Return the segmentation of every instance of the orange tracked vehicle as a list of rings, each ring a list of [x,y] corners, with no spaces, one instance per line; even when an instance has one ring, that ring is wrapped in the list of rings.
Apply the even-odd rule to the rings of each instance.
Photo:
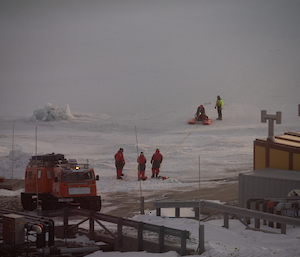
[[[96,180],[99,180],[99,175],[95,176],[94,170],[89,163],[79,164],[76,159],[65,159],[63,154],[52,154],[32,156],[26,169],[25,178],[25,192],[21,194],[21,201],[24,209],[30,211],[34,210],[39,206],[41,206],[42,210],[59,209],[68,206],[79,206],[82,208],[100,212],[101,206],[101,197],[97,195]]]

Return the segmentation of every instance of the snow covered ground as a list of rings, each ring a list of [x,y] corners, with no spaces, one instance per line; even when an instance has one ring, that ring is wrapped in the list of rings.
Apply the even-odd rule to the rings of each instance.
[[[145,175],[151,176],[151,166],[149,161],[156,148],[159,147],[164,157],[160,173],[171,178],[165,181],[149,179],[142,183],[142,190],[151,190],[187,186],[198,186],[199,176],[199,155],[200,157],[201,186],[213,186],[217,183],[224,183],[237,179],[238,174],[252,170],[253,152],[253,142],[258,134],[266,135],[267,125],[259,123],[251,128],[231,126],[225,119],[219,127],[220,121],[215,121],[210,126],[196,125],[188,125],[186,119],[176,125],[177,120],[168,119],[166,123],[173,122],[174,130],[165,125],[169,133],[165,132],[165,129],[140,129],[137,125],[138,145],[136,141],[135,126],[128,124],[127,120],[115,122],[111,118],[91,115],[72,114],[68,106],[66,110],[71,114],[66,118],[63,108],[53,106],[49,103],[45,107],[34,110],[32,116],[15,119],[11,118],[1,119],[1,154],[0,158],[1,170],[1,176],[24,179],[24,171],[30,157],[35,154],[36,145],[35,138],[35,131],[37,127],[37,146],[38,154],[44,154],[53,152],[65,154],[66,158],[78,158],[79,162],[84,162],[88,160],[94,166],[96,174],[100,175],[100,179],[97,183],[98,194],[109,192],[117,192],[139,190],[139,183],[137,183],[137,145],[139,150],[144,152],[148,162]],[[126,164],[124,170],[125,177],[123,181],[116,180],[116,176],[113,156],[119,148],[123,146]],[[41,121],[49,119],[46,109],[52,106],[52,121]],[[297,131],[299,126],[291,124],[286,130]],[[216,132],[222,130],[222,134],[218,136]],[[36,116],[41,117],[40,121],[35,119]],[[14,147],[14,155],[11,154]]]
[[[200,155],[201,186],[213,186],[217,183],[235,180],[239,173],[251,171],[253,164],[253,139],[267,137],[268,129],[267,123],[261,123],[260,111],[265,109],[269,115],[282,111],[282,125],[275,124],[275,135],[290,131],[299,131],[298,107],[300,92],[299,54],[300,36],[300,2],[296,0],[207,1],[187,0],[149,0],[71,1],[3,0],[0,4],[1,59],[0,64],[0,176],[23,178],[26,165],[30,156],[35,154],[36,145],[38,154],[55,152],[65,154],[66,158],[76,158],[80,161],[90,160],[100,178],[97,184],[99,194],[105,193],[138,190],[137,173],[137,151],[144,151],[147,160],[146,176],[150,176],[150,159],[156,148],[160,149],[164,157],[161,169],[161,175],[170,176],[169,180],[159,181],[150,179],[142,183],[142,190],[156,190],[187,186],[198,187]],[[288,230],[288,235],[274,235],[248,231],[235,220],[229,231],[221,228],[221,220],[206,222],[206,253],[202,256],[299,256],[297,244],[299,231],[295,229]],[[135,218],[182,227],[192,232],[193,237],[197,241],[197,226],[188,220],[161,219],[150,215]],[[188,118],[193,117],[199,104],[205,105],[207,115],[214,121],[208,126],[187,125]],[[115,180],[114,155],[120,147],[124,148],[125,163],[125,181]],[[178,256],[174,253],[157,254],[137,253],[101,253],[100,256]],[[217,94],[224,99],[223,121],[216,121],[217,113],[214,107]],[[0,190],[0,195],[12,195],[21,193]],[[37,146],[34,138],[37,128]],[[15,150],[12,161],[11,148]]]
[[[104,192],[139,190],[139,185],[137,181],[137,149],[144,152],[147,159],[146,176],[151,177],[151,167],[150,160],[157,147],[164,156],[160,174],[171,178],[160,183],[149,179],[143,182],[143,189],[148,190],[164,187],[173,187],[194,185],[198,186],[199,176],[199,155],[200,159],[201,182],[203,186],[209,186],[219,182],[236,180],[239,173],[252,171],[253,161],[253,141],[257,138],[267,137],[268,129],[267,123],[260,123],[260,112],[257,111],[257,121],[249,123],[245,122],[240,125],[231,125],[231,118],[226,118],[222,121],[214,121],[210,126],[187,124],[187,116],[177,113],[181,120],[168,114],[163,114],[156,118],[151,119],[154,125],[149,127],[144,124],[139,124],[140,120],[124,120],[120,119],[116,121],[111,117],[80,114],[71,114],[73,118],[63,119],[64,115],[60,116],[60,111],[55,113],[56,120],[46,122],[34,120],[33,116],[14,119],[10,118],[0,119],[1,133],[0,163],[2,168],[1,175],[7,178],[24,178],[24,171],[30,155],[35,155],[36,148],[35,137],[35,131],[37,127],[37,150],[39,155],[53,152],[65,154],[65,158],[78,158],[79,162],[84,162],[88,159],[101,179],[97,183],[99,195]],[[124,171],[127,187],[120,185],[125,181],[115,181],[116,176],[114,160],[114,155],[121,146],[124,150],[125,164]],[[283,124],[275,126],[278,135],[287,131],[299,131],[298,123],[293,121],[299,118],[296,116],[288,122],[284,120]],[[15,150],[14,159],[14,165],[12,170],[12,146]],[[43,113],[47,106],[33,111]],[[14,127],[14,147],[12,144],[13,125]],[[137,131],[138,140],[136,141],[135,127]],[[54,106],[53,108],[64,109]]]

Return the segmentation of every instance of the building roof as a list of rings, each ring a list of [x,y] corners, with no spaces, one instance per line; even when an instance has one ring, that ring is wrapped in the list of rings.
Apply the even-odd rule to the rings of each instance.
[[[251,176],[265,178],[274,178],[286,180],[292,180],[299,181],[300,183],[300,172],[298,171],[291,170],[287,170],[271,168],[265,168],[263,169],[255,170],[251,172],[242,174],[245,176]]]
[[[286,132],[282,135],[275,136],[275,141],[274,143],[282,145],[289,146],[293,147],[300,148],[300,131],[296,132]],[[257,139],[255,140],[262,141],[267,141],[267,138],[262,138],[264,139]]]

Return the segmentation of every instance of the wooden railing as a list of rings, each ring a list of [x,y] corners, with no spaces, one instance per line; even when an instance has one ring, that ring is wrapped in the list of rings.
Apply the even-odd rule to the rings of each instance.
[[[130,227],[137,229],[137,250],[139,251],[146,250],[144,244],[143,231],[150,231],[158,234],[158,246],[159,252],[165,252],[165,241],[164,239],[165,235],[169,235],[174,236],[180,238],[180,255],[187,255],[186,241],[189,237],[190,233],[189,231],[170,228],[132,220],[122,218],[90,211],[82,209],[72,209],[64,208],[62,214],[62,210],[58,211],[53,211],[46,214],[52,217],[55,216],[64,216],[64,226],[65,235],[66,237],[68,230],[72,230],[75,226],[79,226],[80,224],[89,220],[89,239],[94,240],[97,238],[104,242],[116,245],[119,249],[123,244],[123,226]],[[69,216],[81,216],[86,218],[84,220],[76,224],[69,226]],[[109,236],[105,237],[97,236],[95,232],[95,223],[101,226],[106,232]],[[110,231],[102,222],[112,223],[117,225],[117,233]]]

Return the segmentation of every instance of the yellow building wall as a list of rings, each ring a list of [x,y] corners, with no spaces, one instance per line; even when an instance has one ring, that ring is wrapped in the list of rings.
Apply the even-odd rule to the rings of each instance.
[[[269,167],[272,168],[288,170],[289,168],[289,152],[280,150],[272,149],[271,147],[270,151],[269,160]]]
[[[254,152],[255,154],[254,159],[255,157],[254,166],[254,170],[256,170],[266,168],[266,148],[264,147],[259,146],[255,146],[255,150]]]
[[[300,154],[294,153],[293,154],[293,170],[300,171]]]

